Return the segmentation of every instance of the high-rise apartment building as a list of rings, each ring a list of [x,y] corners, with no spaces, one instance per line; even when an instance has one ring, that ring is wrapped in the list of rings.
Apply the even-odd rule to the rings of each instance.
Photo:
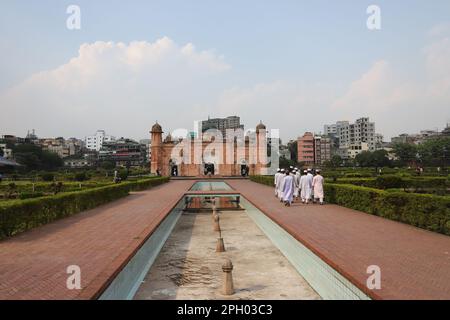
[[[222,118],[214,118],[212,119],[208,117],[208,120],[205,120],[201,122],[202,126],[202,132],[204,132],[210,129],[215,129],[219,130],[224,138],[226,137],[226,130],[229,129],[244,129],[244,124],[243,126],[240,122],[240,117],[236,116],[228,116],[230,117]]]
[[[347,159],[356,152],[349,152],[352,150],[362,150],[367,148],[368,151],[376,151],[382,143],[383,136],[375,133],[375,123],[370,121],[368,117],[363,117],[355,121],[355,123],[351,123],[348,121],[339,121],[334,124],[324,126],[325,134],[335,137],[337,141],[337,154],[341,156],[342,158]]]
[[[298,150],[298,162],[304,163],[306,165],[313,165],[315,164],[314,143],[314,135],[310,132],[306,132],[303,136],[298,138],[297,144]]]
[[[308,166],[319,165],[323,165],[327,161],[331,161],[332,151],[332,140],[329,136],[325,135],[318,135],[314,136],[311,132],[306,132],[302,137],[298,138],[297,144],[298,150],[298,162],[301,162]]]
[[[87,149],[92,150],[98,151],[101,149],[104,142],[110,142],[115,140],[116,139],[112,136],[108,135],[107,136],[104,130],[98,130],[95,135],[85,137],[85,145]]]
[[[331,160],[332,152],[332,139],[328,136],[315,136],[314,139],[314,146],[315,164],[318,165],[323,165],[326,161],[330,161]]]

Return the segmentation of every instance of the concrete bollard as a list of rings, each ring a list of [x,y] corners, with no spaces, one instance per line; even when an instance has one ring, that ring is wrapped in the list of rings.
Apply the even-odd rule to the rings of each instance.
[[[218,231],[219,232],[221,231],[220,224],[220,219],[218,215],[217,215],[215,216],[214,217],[214,231]]]
[[[215,217],[219,215],[218,214],[216,208],[214,206],[212,213],[212,217],[214,222]]]
[[[224,246],[224,242],[222,237],[219,237],[217,240],[216,248],[216,252],[224,252],[226,251]]]
[[[228,259],[227,258],[222,266],[222,269],[224,273],[223,294],[226,295],[232,295],[234,294],[234,290],[232,274],[233,266],[232,261]]]

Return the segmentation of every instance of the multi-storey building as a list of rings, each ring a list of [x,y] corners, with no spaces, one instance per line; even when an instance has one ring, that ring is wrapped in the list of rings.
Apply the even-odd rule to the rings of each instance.
[[[309,132],[306,132],[303,136],[298,138],[297,143],[298,153],[298,157],[297,161],[305,164],[306,165],[311,165],[311,166],[315,164],[314,143],[314,137],[313,133]]]
[[[103,130],[98,130],[95,134],[91,136],[87,136],[85,139],[85,145],[87,149],[92,150],[99,151],[102,147],[104,142],[111,142],[115,140],[115,138],[114,137],[110,135],[106,135],[105,131]]]
[[[354,150],[366,149],[362,144],[367,143],[368,151],[374,151],[382,144],[383,136],[375,133],[375,123],[370,121],[368,117],[363,117],[355,121],[355,123],[351,123],[348,121],[339,121],[335,124],[324,126],[325,133],[336,138],[337,146],[336,153],[345,159],[349,158],[349,154],[354,154]]]
[[[325,135],[323,136],[318,135],[314,137],[314,156],[315,156],[314,160],[316,165],[323,165],[326,161],[330,161],[331,160],[332,152],[332,139],[328,136]]]
[[[147,157],[147,161],[150,162],[151,160],[151,139],[142,139],[138,142],[145,147],[145,149]]]
[[[322,165],[327,161],[331,161],[332,151],[332,139],[327,135],[315,135],[310,132],[306,132],[302,137],[298,138],[297,144],[298,154],[297,161],[302,163],[307,166]]]
[[[213,129],[219,130],[222,134],[223,137],[226,137],[226,130],[229,129],[244,129],[244,125],[240,124],[240,117],[236,116],[228,116],[230,117],[222,118],[214,118],[212,119],[208,117],[208,120],[205,120],[201,122],[202,126],[202,132],[204,132],[208,130]]]
[[[102,147],[99,152],[99,161],[107,161],[112,162],[116,164],[116,166],[141,166],[145,164],[147,160],[147,152],[146,146],[139,143],[130,139],[120,138],[120,139],[103,143]]]
[[[50,152],[58,154],[59,157],[64,158],[73,156],[81,152],[83,145],[82,141],[75,138],[71,138],[66,140],[61,137],[56,138],[48,138],[38,139],[35,143],[41,146],[43,150],[46,150]]]

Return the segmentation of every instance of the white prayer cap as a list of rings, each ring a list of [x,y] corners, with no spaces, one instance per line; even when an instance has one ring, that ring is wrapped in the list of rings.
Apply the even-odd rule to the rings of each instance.
[[[290,169],[293,169],[295,167],[291,166],[290,165]]]
[[[285,172],[285,169],[281,169],[281,172]]]
[[[277,172],[280,172],[282,170],[279,168],[278,167]]]
[[[307,173],[307,170],[305,168],[304,173]]]
[[[307,170],[308,172],[313,170],[309,168]]]
[[[295,170],[299,170],[296,166],[295,169]]]
[[[322,171],[320,169],[316,169],[316,172],[319,173]]]

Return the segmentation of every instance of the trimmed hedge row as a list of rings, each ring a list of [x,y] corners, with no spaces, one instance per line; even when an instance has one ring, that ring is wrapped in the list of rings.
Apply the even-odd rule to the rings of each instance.
[[[450,196],[438,196],[426,194],[416,194],[399,191],[392,192],[371,188],[351,185],[330,183],[324,183],[325,201],[392,220],[401,222],[434,232],[450,235]],[[252,181],[271,186],[273,186],[273,176],[250,176]]]
[[[405,223],[428,230],[448,235],[450,235],[450,196],[439,196],[424,194],[414,194],[402,192],[388,192],[376,189],[349,185],[335,184],[324,184],[325,195],[328,202],[333,203],[379,216],[388,219]]]
[[[168,176],[149,179],[132,182],[127,182],[96,188],[74,192],[61,193],[57,195],[33,199],[6,201],[0,204],[0,239],[46,224],[55,220],[75,214],[98,206],[129,195],[129,191],[142,190],[167,182],[169,180]]]
[[[253,181],[262,184],[274,187],[274,176],[264,176],[260,175],[258,176],[251,176],[249,177],[251,181]]]
[[[446,188],[450,187],[450,180],[445,177],[421,177],[409,178],[394,176],[391,177],[401,181],[403,185],[398,187],[412,188],[416,189],[433,188]],[[335,184],[348,184],[372,188],[379,188],[381,179],[387,180],[392,176],[381,176],[378,178],[337,178],[336,181],[332,181],[329,179],[325,179]]]

